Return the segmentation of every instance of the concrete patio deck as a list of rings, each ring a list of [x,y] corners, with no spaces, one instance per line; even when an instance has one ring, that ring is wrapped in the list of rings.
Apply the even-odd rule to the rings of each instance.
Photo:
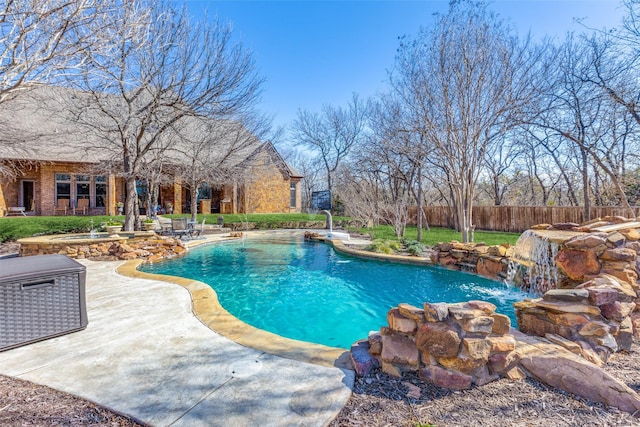
[[[115,269],[123,263],[82,261],[87,267],[87,304],[89,323],[85,330],[0,353],[0,373],[42,384],[85,398],[146,423],[159,426],[244,426],[253,425],[276,426],[324,426],[334,418],[349,398],[354,379],[353,371],[292,360],[240,345],[209,329],[192,312],[192,300],[187,288],[163,281],[121,276]]]

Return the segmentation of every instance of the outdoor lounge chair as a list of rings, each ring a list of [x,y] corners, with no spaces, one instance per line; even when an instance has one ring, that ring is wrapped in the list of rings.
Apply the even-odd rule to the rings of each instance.
[[[158,234],[163,235],[171,235],[172,233],[172,226],[171,219],[159,217],[157,219],[159,227],[153,230]]]
[[[69,208],[70,204],[69,203],[69,199],[57,199],[57,202],[55,207],[54,208],[54,215],[60,215],[58,214],[67,215]]]
[[[192,228],[190,236],[193,238],[200,237],[204,231],[206,218],[203,218],[202,224],[198,225],[200,226],[196,225]]]
[[[179,239],[183,238],[186,236],[190,236],[191,230],[188,226],[187,219],[185,218],[171,218],[171,235]]]
[[[74,210],[74,215],[79,215],[77,214],[82,213],[82,215],[86,215],[88,214],[89,204],[89,199],[78,199],[77,202],[77,206]]]

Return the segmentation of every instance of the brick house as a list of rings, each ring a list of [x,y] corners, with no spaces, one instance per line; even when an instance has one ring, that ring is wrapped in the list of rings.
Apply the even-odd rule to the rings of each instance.
[[[42,215],[88,214],[95,215],[117,215],[119,203],[125,200],[125,180],[118,175],[118,158],[106,150],[94,149],[100,143],[98,133],[79,132],[69,112],[51,107],[52,103],[42,102],[44,97],[69,96],[63,89],[44,87],[30,92],[0,106],[0,121],[8,124],[0,126],[0,188],[0,216],[11,214]],[[242,148],[229,157],[234,175],[212,183],[203,183],[198,187],[198,213],[274,213],[301,212],[300,174],[284,161],[271,142],[263,142],[254,137],[245,142]],[[180,157],[169,155],[163,184],[157,186],[158,204],[162,210],[177,213],[190,212],[191,190],[170,172]],[[147,180],[140,176],[138,183],[138,197],[142,198],[149,189]],[[214,146],[226,149],[223,141]]]

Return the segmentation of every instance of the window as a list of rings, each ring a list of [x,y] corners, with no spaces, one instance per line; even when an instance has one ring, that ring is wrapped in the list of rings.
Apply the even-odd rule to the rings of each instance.
[[[85,199],[90,200],[90,175],[75,175],[75,184],[76,192],[75,196],[76,198],[76,202],[81,199]]]
[[[55,175],[56,195],[56,201],[62,199],[71,200],[71,175],[67,174],[57,173]]]
[[[290,207],[294,208],[298,205],[296,203],[297,201],[297,197],[296,191],[297,187],[295,182],[291,182],[290,187]]]
[[[211,199],[211,193],[212,193],[210,185],[206,183],[202,183],[198,188],[198,201],[200,200],[207,199]]]
[[[106,180],[106,176],[95,176],[95,207],[105,207],[106,205],[107,191]]]

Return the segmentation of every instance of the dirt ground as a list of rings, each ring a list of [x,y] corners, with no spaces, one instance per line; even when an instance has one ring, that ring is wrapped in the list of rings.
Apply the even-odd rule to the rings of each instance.
[[[530,378],[516,381],[504,379],[465,391],[449,391],[423,382],[415,375],[409,375],[397,380],[381,372],[374,372],[369,377],[357,379],[352,396],[347,404],[329,426],[333,427],[354,426],[396,426],[419,427],[433,425],[440,427],[457,426],[537,426],[542,425],[559,426],[640,426],[640,419],[618,409],[595,403],[565,392],[551,388]],[[613,355],[604,369],[636,391],[640,391],[640,345],[634,344],[631,351]],[[419,397],[416,397],[416,386],[419,390]]]

